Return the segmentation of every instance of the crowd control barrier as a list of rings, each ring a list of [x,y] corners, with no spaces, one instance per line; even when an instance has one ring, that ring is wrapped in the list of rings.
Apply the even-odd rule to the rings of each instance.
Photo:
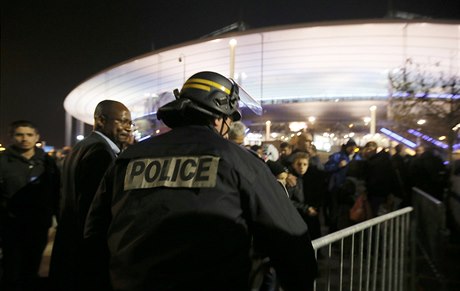
[[[450,234],[449,230],[446,223],[446,207],[444,203],[425,192],[415,187],[413,189],[413,204],[415,216],[416,241],[417,241],[418,248],[424,256],[441,285],[445,282],[444,274],[446,270],[444,264],[447,254],[445,253]]]
[[[414,290],[415,271],[413,258],[415,246],[411,238],[411,220],[410,215],[413,210],[410,206],[402,209],[374,218],[319,238],[312,242],[318,259],[319,276],[315,282],[315,290],[339,291],[346,290],[385,291]]]

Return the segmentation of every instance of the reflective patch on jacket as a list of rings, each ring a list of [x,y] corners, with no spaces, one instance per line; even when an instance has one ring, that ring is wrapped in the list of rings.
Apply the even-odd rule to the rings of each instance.
[[[145,188],[163,187],[208,188],[215,187],[217,178],[217,172],[220,158],[212,156],[180,156],[178,157],[168,157],[156,158],[138,159],[130,161],[127,167],[124,182],[124,190],[138,189]]]

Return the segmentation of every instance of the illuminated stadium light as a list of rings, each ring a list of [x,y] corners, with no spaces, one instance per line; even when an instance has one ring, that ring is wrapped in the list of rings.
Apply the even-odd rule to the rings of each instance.
[[[390,138],[396,141],[400,142],[409,147],[413,149],[417,146],[417,144],[397,134],[390,130],[385,128],[382,128],[379,130]]]
[[[418,131],[413,129],[409,129],[407,132],[413,135],[421,138],[426,141],[431,143],[441,148],[446,149],[448,148],[448,145],[442,142],[441,142],[435,138],[433,138]]]
[[[439,93],[428,93],[430,94],[422,93],[416,93],[413,97],[418,98],[431,98],[450,99],[460,99],[460,95],[458,94]],[[391,95],[394,97],[412,97],[412,96],[412,94],[405,92],[396,92]]]

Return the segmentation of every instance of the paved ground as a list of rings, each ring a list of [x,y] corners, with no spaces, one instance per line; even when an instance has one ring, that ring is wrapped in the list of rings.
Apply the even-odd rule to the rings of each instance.
[[[460,290],[460,234],[452,234],[445,248],[445,252],[441,263],[437,266],[428,260],[426,255],[419,247],[416,260],[416,268],[417,278],[416,291],[429,291],[433,290],[440,291],[456,291]]]

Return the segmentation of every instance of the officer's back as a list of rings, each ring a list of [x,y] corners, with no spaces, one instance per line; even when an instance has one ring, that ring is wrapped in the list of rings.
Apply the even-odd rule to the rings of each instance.
[[[221,75],[209,72],[203,72],[191,77],[184,85],[176,101],[171,102],[160,109],[158,115],[172,130],[164,134],[133,146],[124,152],[104,180],[90,212],[86,229],[86,237],[97,236],[98,222],[97,216],[102,206],[100,197],[111,197],[111,219],[107,239],[111,257],[110,268],[112,284],[115,290],[249,290],[250,251],[253,246],[261,253],[270,257],[285,290],[309,290],[316,274],[316,263],[306,226],[265,164],[243,148],[223,138],[231,121],[241,119],[236,106],[239,98],[237,85]]]

